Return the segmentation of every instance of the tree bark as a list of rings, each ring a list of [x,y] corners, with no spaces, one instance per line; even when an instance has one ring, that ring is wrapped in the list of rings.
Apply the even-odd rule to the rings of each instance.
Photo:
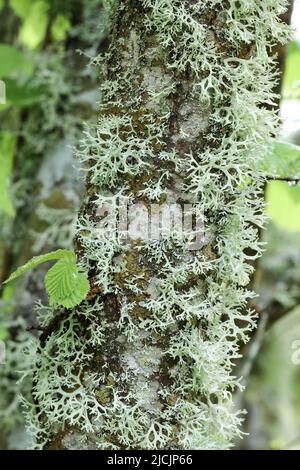
[[[263,181],[259,163],[268,149],[268,140],[277,122],[276,114],[265,107],[273,98],[275,60],[268,56],[273,42],[287,38],[287,28],[277,19],[285,2],[272,0],[260,2],[153,0],[125,0],[113,6],[111,46],[104,62],[103,96],[97,125],[86,129],[78,154],[88,171],[86,191],[78,222],[76,243],[80,266],[89,272],[91,289],[87,300],[73,310],[47,310],[46,317],[40,316],[44,330],[39,343],[33,390],[34,403],[28,410],[28,419],[41,447],[52,449],[228,449],[239,432],[243,414],[232,409],[232,393],[240,383],[231,373],[233,361],[239,356],[238,343],[246,340],[255,323],[253,312],[244,309],[252,293],[246,289],[252,269],[246,250],[251,248],[254,259],[261,251],[255,227],[263,225],[263,203],[259,198]],[[121,197],[141,206],[128,217],[132,224],[150,209],[155,217],[159,207],[176,203],[196,209],[200,204],[206,226],[201,248],[191,249],[188,239],[176,230],[157,240],[147,240],[133,232],[125,244],[118,239],[100,236],[99,226],[103,227],[103,209],[118,206]]]

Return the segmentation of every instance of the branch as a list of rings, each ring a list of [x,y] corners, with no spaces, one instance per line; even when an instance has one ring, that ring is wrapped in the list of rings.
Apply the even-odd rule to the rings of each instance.
[[[290,183],[296,183],[300,182],[300,177],[281,177],[271,176],[267,176],[267,181],[284,181]]]

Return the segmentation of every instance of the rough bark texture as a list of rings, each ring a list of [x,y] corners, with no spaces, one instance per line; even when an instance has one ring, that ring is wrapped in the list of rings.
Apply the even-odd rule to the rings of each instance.
[[[66,448],[135,449],[227,449],[238,434],[242,414],[232,410],[232,393],[240,383],[231,373],[232,363],[238,356],[238,342],[246,341],[254,323],[254,314],[244,308],[252,294],[246,289],[252,269],[248,261],[261,253],[256,227],[263,224],[263,203],[259,199],[263,177],[259,169],[261,159],[268,150],[268,139],[276,124],[276,115],[265,107],[274,97],[274,61],[269,55],[274,41],[284,40],[288,32],[278,19],[285,2],[280,0],[242,1],[128,0],[114,3],[112,11],[112,34],[110,50],[105,58],[99,121],[96,126],[87,128],[78,153],[88,172],[86,192],[78,221],[76,241],[80,265],[89,272],[91,288],[87,301],[72,311],[57,311],[45,308],[40,317],[44,332],[40,339],[35,373],[34,406],[29,405],[28,419],[40,445],[52,449]],[[126,244],[99,235],[101,212],[106,202],[116,206],[120,197],[127,197],[133,203],[140,202],[145,209],[154,204],[201,204],[205,219],[205,233],[202,249],[191,250],[187,239],[175,230],[159,241],[131,237]]]

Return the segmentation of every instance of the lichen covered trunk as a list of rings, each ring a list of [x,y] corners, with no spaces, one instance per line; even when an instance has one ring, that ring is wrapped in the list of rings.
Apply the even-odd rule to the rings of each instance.
[[[262,252],[256,231],[264,222],[263,203],[260,198],[263,175],[259,169],[261,159],[268,150],[270,134],[274,132],[277,117],[266,106],[274,97],[274,59],[269,57],[273,43],[286,38],[287,30],[277,19],[286,2],[279,0],[250,0],[237,2],[232,0],[124,0],[113,4],[111,46],[103,62],[102,99],[97,126],[87,128],[78,153],[87,170],[87,189],[78,220],[76,243],[81,266],[89,272],[91,288],[88,299],[72,311],[43,310],[40,316],[44,331],[39,344],[33,396],[35,404],[28,410],[28,418],[40,444],[50,448],[153,449],[228,449],[238,435],[242,414],[232,409],[232,394],[240,382],[232,373],[233,362],[239,357],[238,343],[246,340],[255,323],[253,312],[247,310],[247,303],[253,294],[246,289],[252,269],[250,262]],[[172,230],[166,231],[164,215],[161,222],[162,232],[158,238],[155,222],[159,212],[177,203],[177,208],[188,210],[199,233],[196,244],[191,243],[190,233],[180,230],[179,219]],[[108,225],[104,231],[106,208],[118,208],[125,199],[128,205],[130,230],[126,242]],[[150,212],[156,234],[147,238],[140,235],[146,227],[141,222]],[[204,232],[197,222],[200,208],[204,221]]]

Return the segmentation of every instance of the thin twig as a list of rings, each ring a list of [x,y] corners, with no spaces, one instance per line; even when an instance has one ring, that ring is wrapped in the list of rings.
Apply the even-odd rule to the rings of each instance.
[[[269,181],[282,181],[294,183],[298,183],[300,181],[300,177],[277,177],[267,176],[266,180],[267,179]]]

